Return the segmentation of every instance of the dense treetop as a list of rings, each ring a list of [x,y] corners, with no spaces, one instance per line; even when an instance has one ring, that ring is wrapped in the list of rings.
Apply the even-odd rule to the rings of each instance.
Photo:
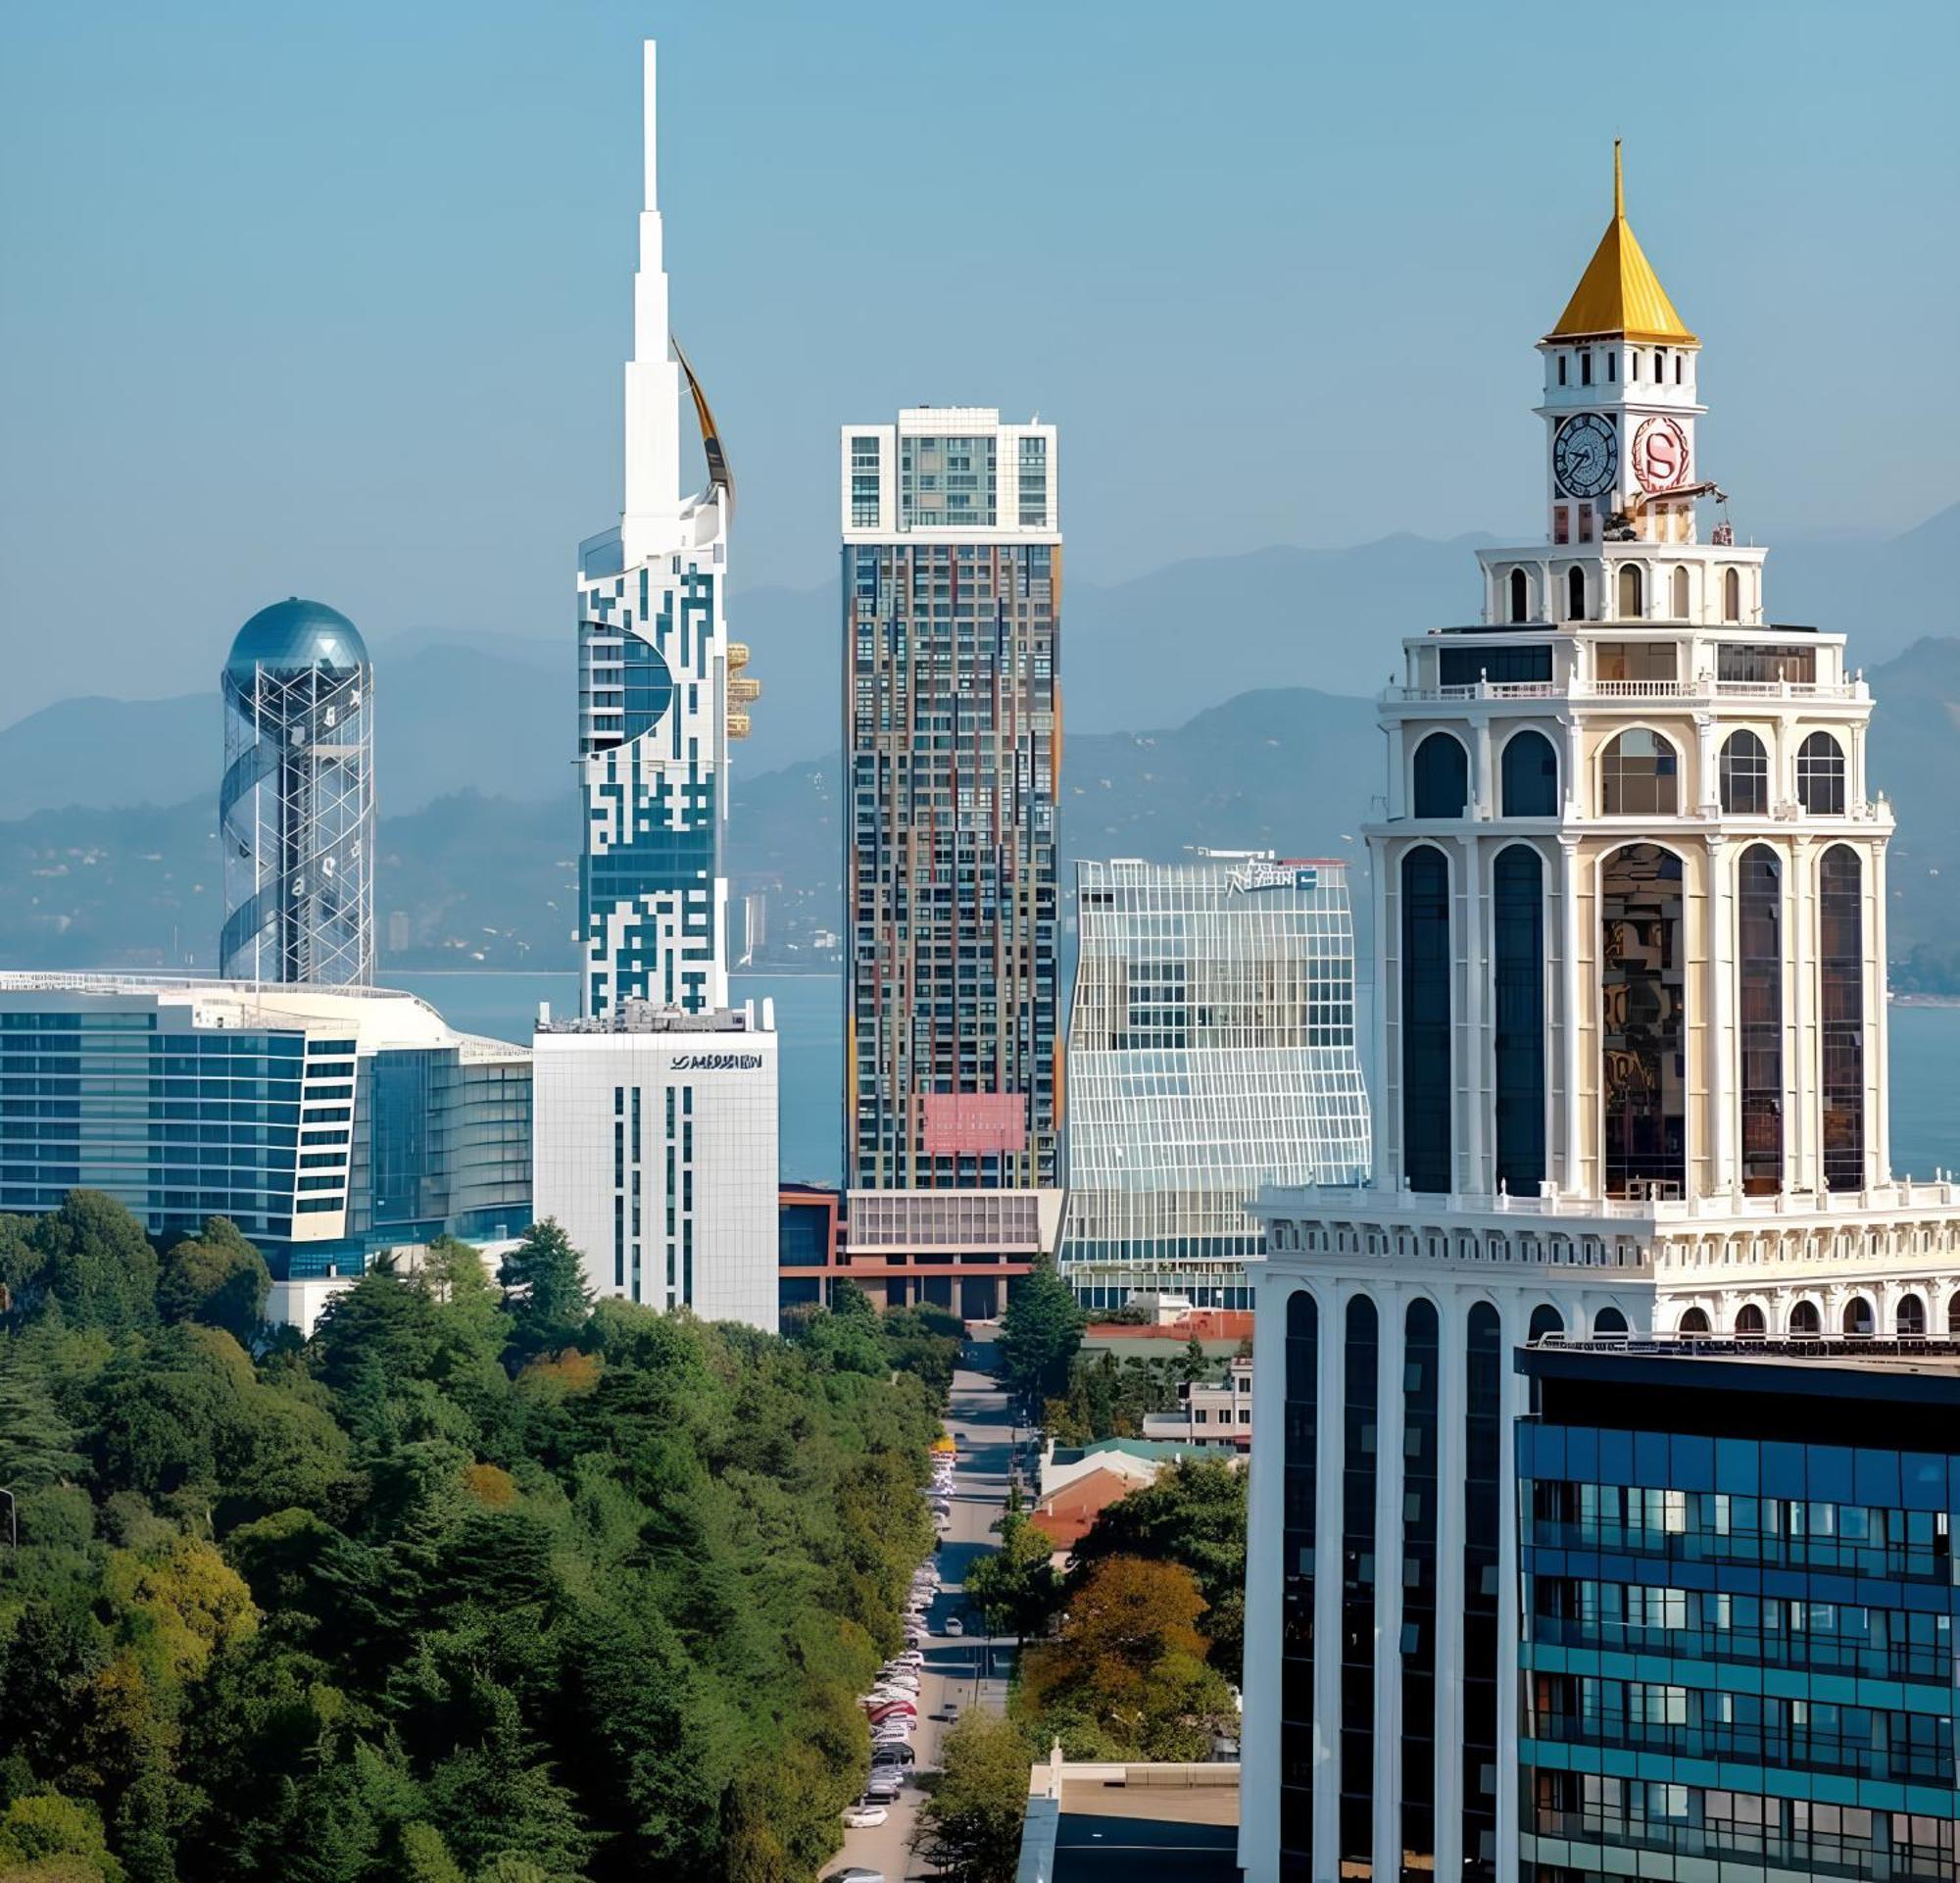
[[[0,1876],[48,1883],[251,1879],[259,1883],[564,1883],[669,1875],[787,1883],[813,1876],[838,1845],[838,1810],[861,1787],[869,1747],[855,1696],[893,1648],[909,1572],[933,1543],[920,1487],[955,1341],[929,1317],[807,1313],[785,1338],[588,1297],[562,1232],[541,1224],[494,1281],[473,1249],[439,1243],[416,1274],[378,1267],[335,1300],[310,1342],[262,1328],[265,1264],[226,1222],[158,1253],[116,1203],[79,1192],[55,1216],[0,1221],[0,1484],[16,1494],[20,1549],[0,1548]]]

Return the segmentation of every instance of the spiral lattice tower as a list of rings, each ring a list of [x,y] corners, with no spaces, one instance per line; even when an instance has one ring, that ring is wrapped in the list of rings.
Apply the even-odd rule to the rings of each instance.
[[[351,621],[323,604],[293,598],[259,612],[240,628],[222,672],[226,762],[220,804],[226,910],[220,944],[220,971],[228,978],[335,985],[368,983],[373,976],[372,869],[373,849],[372,671],[363,640]]]

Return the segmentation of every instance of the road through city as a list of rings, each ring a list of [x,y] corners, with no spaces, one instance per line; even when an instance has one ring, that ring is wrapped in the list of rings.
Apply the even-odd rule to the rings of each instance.
[[[920,1769],[937,1768],[940,1740],[956,1710],[962,1713],[978,1705],[998,1712],[1004,1708],[1007,1672],[1013,1651],[1011,1639],[989,1641],[980,1632],[980,1618],[965,1608],[963,1583],[969,1565],[999,1545],[992,1529],[1005,1508],[1013,1429],[1004,1395],[981,1366],[990,1363],[991,1329],[979,1329],[981,1339],[969,1343],[953,1383],[947,1428],[959,1446],[950,1530],[943,1535],[938,1555],[944,1584],[928,1617],[921,1681],[919,1729],[912,1741]],[[934,1873],[911,1858],[909,1849],[922,1793],[909,1783],[881,1826],[846,1831],[843,1849],[823,1873],[829,1878],[858,1865],[880,1873],[890,1883]],[[956,1615],[970,1631],[956,1637],[946,1633],[946,1622]]]

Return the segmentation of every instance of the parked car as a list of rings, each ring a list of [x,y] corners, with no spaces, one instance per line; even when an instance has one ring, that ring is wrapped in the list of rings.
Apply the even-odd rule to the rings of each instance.
[[[964,1626],[959,1616],[956,1615],[948,1615],[942,1624],[942,1632],[949,1636],[961,1636],[964,1632]]]
[[[885,1804],[860,1800],[846,1808],[843,1818],[846,1827],[852,1829],[872,1828],[883,1824],[889,1819],[889,1811]]]
[[[888,1883],[884,1872],[864,1866],[853,1864],[828,1873],[822,1883]]]
[[[899,1798],[904,1788],[904,1777],[898,1772],[889,1768],[872,1772],[866,1784],[863,1796],[866,1802],[879,1803],[889,1803]]]
[[[872,1754],[872,1766],[910,1766],[915,1763],[915,1754],[909,1745],[902,1743],[886,1743],[874,1747]]]

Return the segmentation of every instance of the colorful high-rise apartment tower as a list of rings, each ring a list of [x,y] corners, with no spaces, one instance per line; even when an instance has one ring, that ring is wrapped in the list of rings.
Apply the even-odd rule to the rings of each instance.
[[[634,289],[634,347],[625,369],[624,505],[619,524],[580,543],[578,568],[579,766],[584,826],[580,870],[583,1012],[600,1018],[629,997],[697,1014],[727,1004],[726,887],[722,852],[727,810],[727,743],[748,733],[747,704],[760,688],[740,674],[748,650],[728,640],[723,590],[734,487],[706,400],[670,333],[656,163],[656,50],[644,45],[645,188]],[[680,405],[684,382],[701,426],[709,484],[694,497],[680,494]]]
[[[850,952],[846,1021],[846,1177],[869,1206],[850,1208],[852,1250],[872,1255],[891,1291],[923,1293],[981,1313],[1003,1280],[1054,1237],[1060,1087],[1056,1018],[1057,911],[1055,802],[1061,732],[1057,669],[1061,564],[1055,426],[1004,423],[995,409],[921,406],[901,411],[895,423],[842,429],[844,733],[850,808],[844,854]]]

